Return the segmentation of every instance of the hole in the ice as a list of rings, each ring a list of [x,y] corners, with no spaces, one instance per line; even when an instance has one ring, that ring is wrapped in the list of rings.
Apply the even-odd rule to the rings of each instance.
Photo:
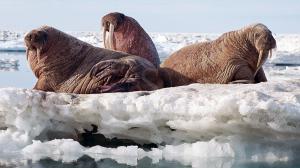
[[[165,128],[168,129],[173,132],[174,131],[175,131],[177,130],[170,127],[171,126],[166,125]]]
[[[71,95],[71,100],[78,98],[77,97],[76,95],[72,94]]]
[[[148,92],[140,92],[139,91],[138,96],[146,96],[151,94]]]
[[[0,127],[0,130],[5,130],[9,127]]]
[[[97,133],[98,129],[98,126],[93,124],[91,124],[92,128],[92,130],[90,131],[86,129],[84,129],[85,133],[89,133],[92,134]]]
[[[90,147],[98,145],[105,147],[114,148],[116,148],[120,146],[133,146],[131,145],[137,146],[141,148],[146,149],[157,148],[158,146],[158,145],[153,143],[145,144],[140,144],[132,140],[126,139],[111,138],[113,139],[106,138],[103,134],[84,133],[80,135],[80,139],[79,143],[84,146],[89,147]]]
[[[78,95],[74,94],[71,94],[71,98],[72,104],[79,104],[80,98],[79,99]]]
[[[287,124],[288,126],[296,128],[297,126],[296,127],[297,124],[293,122],[287,122]]]
[[[129,128],[129,130],[133,130],[139,128],[137,127],[133,127]]]
[[[46,100],[46,96],[47,96],[45,92],[41,92],[40,95],[41,93],[41,98],[43,101]]]
[[[90,130],[83,129],[85,130],[85,133],[80,134],[79,137],[79,142],[81,145],[89,147],[99,145],[105,147],[115,148],[121,146],[129,146],[134,145],[140,147],[140,148],[149,149],[153,148],[158,147],[157,145],[153,143],[145,144],[140,144],[132,140],[127,139],[123,139],[113,138],[111,139],[106,137],[102,134],[97,133],[98,131],[98,126],[92,124],[92,130],[88,131]],[[137,129],[140,127],[131,127],[133,128],[128,128],[131,129]]]
[[[197,92],[199,91],[193,88],[188,88],[188,91]]]

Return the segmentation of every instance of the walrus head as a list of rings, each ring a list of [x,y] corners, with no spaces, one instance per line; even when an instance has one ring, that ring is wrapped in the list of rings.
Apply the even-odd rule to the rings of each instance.
[[[63,69],[69,68],[67,67],[75,64],[81,55],[77,53],[82,52],[82,48],[88,44],[83,44],[83,42],[52,27],[46,26],[41,27],[33,30],[26,34],[24,39],[27,49],[26,51],[27,59],[34,73],[38,77],[41,72],[41,69],[45,70],[56,69],[52,67],[61,67],[56,70]],[[50,66],[52,68],[46,68]]]
[[[51,28],[47,26],[44,26],[38,29],[35,29],[26,34],[24,39],[26,47],[27,47],[26,53],[27,59],[29,62],[31,68],[34,72],[37,77],[39,76],[39,74],[41,67],[39,64],[41,62],[43,53],[44,53],[49,49],[51,42],[52,41],[57,39],[52,39],[53,37],[48,35],[51,30]]]
[[[276,41],[272,35],[272,33],[264,24],[258,23],[256,24],[254,24],[246,27],[241,31],[246,31],[249,39],[252,43],[255,48],[256,48],[258,55],[256,66],[257,71],[256,72],[260,69],[267,59],[268,56],[272,57],[272,49],[275,49],[276,47]]]
[[[125,18],[125,15],[121,13],[115,12],[114,13],[110,13],[104,16],[102,19],[103,34],[104,46],[106,48],[114,49],[113,38],[113,33],[118,30],[120,24],[124,22]],[[109,32],[108,38],[108,42],[107,40],[106,33]]]
[[[58,41],[59,37],[59,32],[55,31],[57,30],[53,28],[48,26],[42,26],[41,28],[35,29],[26,34],[24,39],[26,47],[27,47],[27,59],[37,59],[39,62],[42,58],[42,54],[46,52],[47,52],[47,50],[55,44],[57,44],[54,42]]]
[[[46,31],[42,30],[34,30],[32,31],[25,36],[25,40],[26,46],[30,49],[39,49],[43,46],[44,46],[47,40],[48,36]]]

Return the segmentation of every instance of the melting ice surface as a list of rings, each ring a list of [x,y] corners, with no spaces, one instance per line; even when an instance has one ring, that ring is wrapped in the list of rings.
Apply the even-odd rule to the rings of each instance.
[[[270,82],[251,85],[208,85],[194,84],[187,86],[163,89],[151,92],[142,92],[89,95],[64,94],[48,93],[29,89],[34,85],[35,80],[27,64],[24,52],[13,53],[10,51],[24,51],[24,46],[22,41],[23,33],[7,32],[0,33],[0,50],[5,51],[0,54],[0,66],[13,69],[7,72],[1,71],[0,76],[2,80],[0,84],[0,113],[0,166],[33,167],[77,166],[81,164],[85,167],[125,167],[129,166],[146,167],[156,166],[167,167],[217,167],[221,168],[238,167],[299,167],[300,138],[300,67],[294,64],[299,64],[299,35],[278,35],[277,40],[277,56],[264,66]],[[162,60],[174,51],[188,44],[199,41],[208,41],[214,39],[218,35],[196,34],[165,34],[153,33],[152,36]],[[131,140],[138,144],[156,143],[157,147],[146,149],[135,145],[113,148],[97,146],[85,147],[72,139],[79,139],[78,134],[92,129],[91,124],[98,125],[98,132],[109,138],[115,138]],[[98,34],[87,32],[83,33],[71,32],[75,36],[96,46],[101,46]],[[277,67],[273,64],[294,65]],[[18,68],[14,69],[17,61]],[[15,88],[6,88],[13,85]]]

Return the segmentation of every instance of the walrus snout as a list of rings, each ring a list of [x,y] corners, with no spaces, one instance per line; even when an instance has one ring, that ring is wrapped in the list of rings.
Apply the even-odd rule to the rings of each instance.
[[[125,15],[121,13],[115,12],[114,13],[110,13],[106,15],[102,18],[103,36],[104,47],[107,48],[114,50],[115,49],[114,45],[115,46],[113,39],[114,38],[113,36],[116,29],[118,29],[119,25],[124,21]],[[109,32],[108,37],[106,35],[107,32]]]
[[[32,31],[28,33],[25,37],[25,43],[26,45],[29,49],[34,48],[39,48],[44,45],[47,41],[48,40],[48,36],[47,32],[46,32],[42,30],[32,30]]]
[[[274,48],[276,48],[276,41],[272,34],[272,33],[264,24],[258,23],[253,26],[254,30],[254,34],[255,46],[256,47],[258,51],[263,50],[265,51],[270,50]]]
[[[268,56],[272,57],[272,49],[276,48],[276,41],[272,34],[272,32],[263,24],[259,23],[254,25],[253,26],[254,44],[257,51],[259,53],[257,63],[257,70],[262,66],[267,59]]]
[[[121,13],[117,12],[112,12],[114,13],[110,13],[104,16],[103,15],[102,21],[102,25],[105,31],[109,31],[110,24],[112,24],[115,28],[116,29],[117,29],[119,24],[120,24],[124,21],[125,17],[125,15]]]
[[[276,48],[276,41],[274,37],[273,37],[271,32],[269,32],[264,34],[263,34],[259,37],[257,38],[256,43],[256,47],[258,51],[261,50],[270,50],[274,48]]]

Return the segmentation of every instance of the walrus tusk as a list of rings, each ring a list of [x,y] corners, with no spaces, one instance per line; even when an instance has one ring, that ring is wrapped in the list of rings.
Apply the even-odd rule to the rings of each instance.
[[[110,49],[115,50],[113,40],[114,26],[113,24],[110,24],[109,31],[109,43],[110,47],[109,45]]]
[[[257,65],[257,68],[254,74],[254,78],[261,67],[263,63],[262,60],[263,54],[263,50],[261,50],[260,49],[259,54]]]
[[[259,56],[257,64],[257,68],[254,74],[254,78],[255,77],[257,73],[264,63],[266,61],[262,60],[264,59],[263,56],[264,58],[263,52],[264,54],[263,50],[260,50],[259,52]]]
[[[41,50],[39,49],[36,50],[36,56],[39,63],[41,59]]]
[[[257,69],[258,69],[262,66],[263,62],[262,61],[263,57],[262,59],[263,55],[263,50],[261,50],[260,49],[259,54],[257,65]]]
[[[29,50],[27,47],[26,52],[26,58],[28,62],[28,59],[29,55],[28,57],[29,53],[28,54]]]
[[[272,49],[270,49],[269,52],[269,58],[272,58]]]
[[[103,40],[104,48],[107,48],[106,39],[106,31],[104,27],[103,30]]]

